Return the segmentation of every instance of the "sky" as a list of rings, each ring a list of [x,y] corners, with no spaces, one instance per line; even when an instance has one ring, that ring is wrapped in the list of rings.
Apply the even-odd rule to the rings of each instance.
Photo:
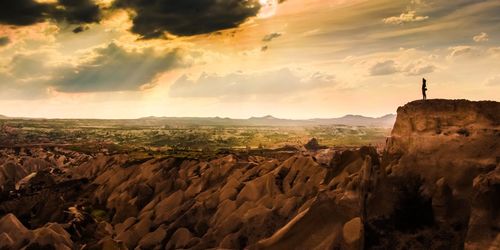
[[[376,117],[396,112],[397,107],[421,97],[421,78],[427,78],[428,98],[484,100],[500,101],[500,0],[203,0],[1,0],[0,5],[0,114],[15,117],[74,118],[136,118],[148,116],[189,117],[220,117],[243,118],[268,115],[295,119],[340,117],[349,113]]]

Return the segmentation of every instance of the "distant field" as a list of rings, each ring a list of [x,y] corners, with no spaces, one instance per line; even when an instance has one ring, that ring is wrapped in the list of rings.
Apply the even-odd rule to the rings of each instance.
[[[140,147],[162,149],[207,150],[225,149],[274,148],[290,145],[302,145],[312,138],[317,138],[322,145],[331,146],[339,146],[382,145],[390,132],[389,128],[362,126],[334,125],[275,126],[241,125],[221,125],[179,124],[166,124],[152,123],[146,120],[31,120],[12,119],[0,121],[2,129],[0,133],[0,146],[47,144],[62,145],[85,145],[89,144],[100,145],[114,145],[118,147],[136,148]]]

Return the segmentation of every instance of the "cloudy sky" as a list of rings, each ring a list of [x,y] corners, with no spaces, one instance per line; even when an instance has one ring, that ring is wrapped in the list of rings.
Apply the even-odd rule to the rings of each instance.
[[[428,97],[500,101],[500,1],[493,0],[280,0],[17,0],[0,2],[0,114],[11,116],[77,118],[134,118],[146,116],[215,116],[241,118],[269,115],[285,118],[309,118],[334,117],[350,114],[377,116],[395,112],[398,106],[421,97],[420,86],[423,76],[428,80]]]

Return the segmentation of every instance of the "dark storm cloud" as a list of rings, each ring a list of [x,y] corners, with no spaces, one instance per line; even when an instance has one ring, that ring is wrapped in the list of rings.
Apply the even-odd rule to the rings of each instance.
[[[116,0],[109,11],[120,9],[127,9],[133,12],[132,18],[133,24],[131,31],[145,39],[161,38],[166,33],[181,36],[187,36],[211,33],[230,28],[234,28],[245,22],[249,18],[257,15],[261,7],[258,0],[146,0]],[[19,26],[26,26],[49,20],[77,25],[92,23],[98,23],[101,19],[103,10],[92,0],[59,0],[55,3],[41,3],[34,0],[3,0],[0,9],[0,24]],[[79,26],[74,29],[75,34],[84,31],[84,26]]]
[[[146,49],[142,51],[135,50],[129,51],[111,42],[107,47],[94,50],[96,56],[82,64],[75,67],[67,67],[56,70],[55,79],[52,84],[58,91],[65,92],[95,92],[118,91],[134,91],[139,90],[143,85],[151,83],[159,74],[172,69],[188,65],[183,59],[182,53],[177,50],[173,50],[158,56],[152,49]]]
[[[54,18],[60,21],[65,21],[71,24],[90,23],[99,22],[101,18],[101,11],[99,7],[93,1],[89,0],[59,0],[59,5],[64,8],[57,8],[53,10],[52,14]]]
[[[225,29],[237,27],[249,18],[255,16],[259,12],[260,6],[256,0],[226,0],[222,1],[218,0],[150,0],[146,1],[128,0],[117,0],[115,3],[115,8],[127,8],[133,10],[136,14],[133,18],[133,26],[131,31],[142,36],[144,39],[159,38],[163,36],[165,32],[181,36],[186,36],[210,33]]]
[[[42,22],[46,17],[47,13],[51,11],[51,6],[48,4],[44,4],[38,3],[32,0],[3,0],[0,7],[0,23],[3,24],[23,26],[24,25],[30,25],[35,23]]]
[[[8,45],[11,41],[9,37],[5,36],[4,37],[0,37],[0,47],[2,47]]]
[[[56,3],[39,3],[33,0],[3,0],[0,7],[0,24],[4,24],[18,26],[23,26],[30,25],[48,20],[64,21],[71,24],[91,23],[100,21],[101,11],[97,5],[92,0],[60,0]]]

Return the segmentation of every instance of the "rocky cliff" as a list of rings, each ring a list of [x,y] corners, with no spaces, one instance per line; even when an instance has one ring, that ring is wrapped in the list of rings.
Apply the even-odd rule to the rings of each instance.
[[[321,149],[298,152],[277,152],[281,157],[252,155],[226,154],[209,160],[151,157],[136,159],[131,155],[111,155],[79,156],[67,151],[43,149],[4,150],[0,158],[0,217],[0,239],[0,248],[42,247],[98,249],[244,249],[498,249],[500,245],[500,158],[500,104],[496,102],[479,102],[439,100],[413,102],[399,108],[396,123],[382,155],[369,146],[356,149]]]
[[[385,172],[385,178],[375,189],[367,206],[366,229],[366,244],[375,248],[432,248],[459,249],[464,247],[468,249],[487,249],[500,243],[500,217],[498,217],[500,178],[499,174],[500,150],[500,103],[487,101],[477,102],[462,100],[429,100],[413,102],[399,108],[396,122],[382,158],[382,167]]]

